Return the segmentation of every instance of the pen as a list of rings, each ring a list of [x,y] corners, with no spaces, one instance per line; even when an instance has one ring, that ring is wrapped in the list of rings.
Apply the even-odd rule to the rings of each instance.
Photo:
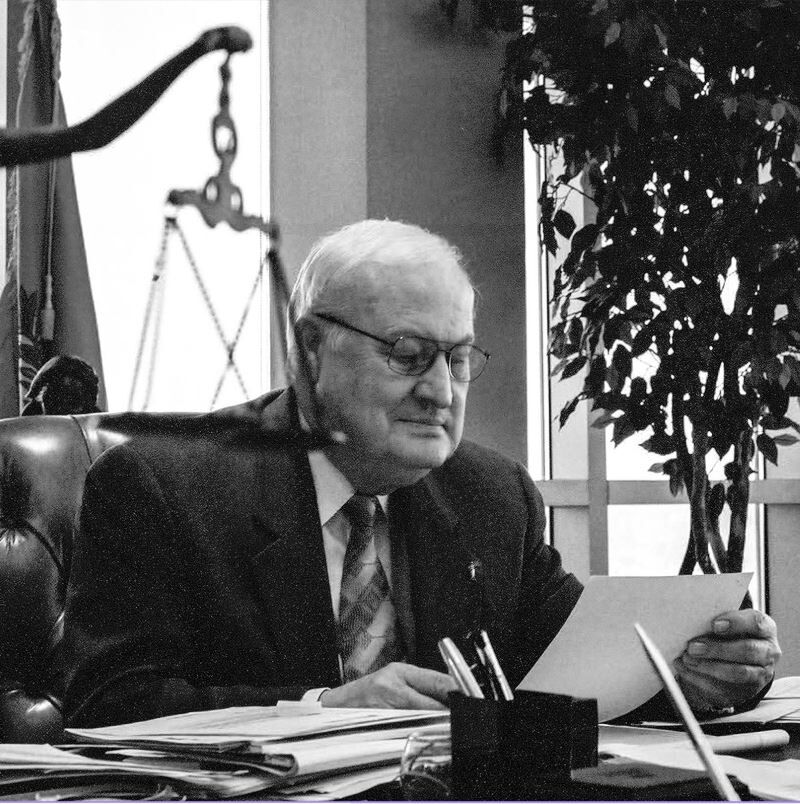
[[[453,678],[462,694],[470,698],[470,692],[465,680],[458,670],[453,661],[451,656],[443,646],[442,640],[439,640],[438,645],[439,651],[447,667],[449,675]]]
[[[480,687],[462,654],[450,638],[444,637],[438,643],[439,649],[451,675],[457,683],[461,692],[466,696],[483,699],[485,697]]]
[[[722,769],[716,756],[675,679],[663,656],[642,627],[636,622],[634,627],[645,650],[664,687],[669,698],[686,728],[690,738],[715,788],[723,800],[732,801],[741,801],[727,776]]]
[[[501,694],[498,683],[490,665],[484,652],[479,644],[476,640],[472,640],[470,646],[475,657],[474,663],[469,663],[470,668],[475,676],[485,696],[494,700],[501,700]]]
[[[790,741],[790,734],[781,728],[761,731],[713,736],[707,737],[716,754],[732,754],[763,750],[788,745]]]
[[[479,648],[485,656],[488,663],[488,670],[490,667],[490,673],[499,688],[502,700],[509,701],[513,700],[514,696],[490,641],[488,634],[485,630],[479,630],[479,637],[480,643]]]

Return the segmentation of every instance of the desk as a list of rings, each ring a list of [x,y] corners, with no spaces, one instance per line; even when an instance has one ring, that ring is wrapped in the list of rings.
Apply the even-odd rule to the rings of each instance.
[[[754,797],[765,797],[792,800],[800,800],[800,732],[793,730],[790,734],[790,744],[781,748],[730,755],[719,754],[718,759],[725,772],[738,778],[749,787]],[[605,750],[646,762],[654,761],[667,765],[689,768],[698,768],[702,766],[688,740],[679,732],[662,731],[663,738],[659,738],[657,730],[628,729],[630,736],[625,734],[625,727],[601,727],[600,746]],[[789,761],[789,765],[778,765],[782,761]],[[735,731],[747,731],[746,727]],[[730,726],[726,733],[732,733]]]
[[[780,748],[739,755],[743,758],[757,760],[779,761],[789,759],[800,759],[800,729],[790,730],[791,741],[789,745]],[[381,785],[349,800],[367,800],[374,801],[403,800],[404,792],[399,782]],[[531,800],[570,800],[569,793],[566,785],[547,787],[539,796],[534,790],[526,797]],[[426,800],[437,800],[438,792],[435,787],[431,787],[427,794],[420,796]],[[707,798],[714,800],[713,788],[707,796],[703,795],[703,801]],[[619,796],[623,800],[629,800],[627,796]],[[756,796],[750,800],[759,800]]]
[[[45,783],[48,776],[41,774],[27,786],[18,786],[13,789],[0,787],[0,800],[11,798],[18,801],[33,800],[37,798],[36,793],[46,788],[50,791],[56,790],[58,785],[50,775],[50,781]],[[791,734],[791,744],[778,749],[748,754],[746,759],[766,760],[772,762],[783,760],[800,760],[800,729],[795,729]],[[343,800],[362,800],[379,801],[402,800],[404,792],[399,782],[380,784],[368,790],[351,796]],[[65,790],[63,799],[81,800],[81,794],[75,795],[76,790],[89,783],[90,779],[77,772],[70,781],[71,790]],[[548,800],[560,800],[570,798],[569,787],[563,784],[556,787],[551,786],[539,797]],[[262,790],[251,794],[240,796],[241,800],[265,800],[269,798],[270,790]],[[151,781],[149,791],[144,783],[139,785],[139,790],[142,797],[148,792],[152,794],[159,783]],[[440,795],[440,791],[432,788],[430,794],[417,796],[416,798],[430,800]],[[800,770],[794,771],[794,785],[800,784]],[[85,798],[98,798],[92,794],[90,786],[86,786]],[[528,799],[536,799],[536,792],[532,790],[524,797]],[[125,797],[134,800],[137,796],[131,788],[131,795]],[[116,780],[117,789],[109,785],[108,790],[119,789],[119,780]],[[800,795],[796,794],[784,798],[799,799]],[[49,795],[47,799],[57,799],[58,795]],[[708,793],[703,799],[714,796]],[[491,794],[487,794],[485,798],[492,798]],[[628,800],[630,796],[619,797]],[[111,798],[109,794],[101,798]],[[189,796],[194,801],[197,796]]]

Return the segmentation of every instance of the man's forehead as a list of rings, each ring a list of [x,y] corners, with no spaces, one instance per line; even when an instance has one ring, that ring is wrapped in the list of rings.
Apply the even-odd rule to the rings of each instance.
[[[368,302],[394,294],[443,292],[455,296],[471,295],[472,291],[471,283],[463,269],[454,261],[425,262],[421,261],[373,261],[355,266],[342,277],[340,289],[347,292],[352,297]]]

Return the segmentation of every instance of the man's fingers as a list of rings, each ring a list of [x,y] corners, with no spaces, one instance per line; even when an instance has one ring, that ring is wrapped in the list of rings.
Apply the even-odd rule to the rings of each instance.
[[[690,640],[684,653],[684,657],[688,665],[698,667],[708,662],[716,661],[772,668],[780,657],[781,651],[777,639],[777,630],[774,620],[764,613],[751,609],[726,612],[713,620],[711,633],[701,635]]]
[[[781,654],[777,643],[764,639],[745,638],[733,640],[722,640],[711,637],[699,637],[690,641],[684,654],[689,664],[698,664],[702,662],[717,661],[729,662],[748,665],[757,665],[765,667],[773,666]]]
[[[448,693],[455,688],[454,682],[445,674],[403,663],[391,663],[384,667],[361,678],[325,692],[320,699],[324,706],[353,706],[410,709],[444,709]]]
[[[761,688],[772,679],[773,671],[772,666],[766,666],[724,661],[698,661],[684,655],[677,661],[676,666],[681,666],[694,675],[732,686],[754,688],[754,692]]]
[[[690,665],[685,654],[675,662],[675,667],[678,678],[692,706],[701,709],[709,709],[721,708],[745,702],[757,694],[774,676],[773,668],[716,661],[709,661]]]
[[[722,688],[719,681],[695,672],[678,661],[676,667],[679,683],[690,705],[695,709],[701,710],[708,709],[722,709],[732,704],[727,686]]]
[[[692,705],[701,708],[720,708],[744,702],[756,695],[774,677],[775,665],[781,654],[775,622],[767,614],[751,609],[725,612],[713,619],[710,632],[691,639],[675,666],[678,677]]]
[[[399,705],[395,708],[421,709],[444,710],[448,708],[444,703],[436,699],[417,692],[409,687],[407,693],[407,703],[401,706]]]
[[[777,643],[777,627],[773,619],[765,613],[752,609],[747,609],[726,612],[716,617],[712,623],[712,631],[714,635],[720,638],[734,639],[744,636],[773,640]]]
[[[455,682],[449,675],[436,671],[408,664],[400,666],[406,683],[415,690],[424,695],[442,703],[446,702],[448,694],[457,689]]]

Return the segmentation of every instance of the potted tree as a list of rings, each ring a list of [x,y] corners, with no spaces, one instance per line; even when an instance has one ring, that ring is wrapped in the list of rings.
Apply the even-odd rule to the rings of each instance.
[[[540,199],[543,243],[555,255],[557,232],[571,240],[567,255],[555,271],[550,351],[558,360],[554,373],[567,377],[585,371],[584,387],[559,413],[562,425],[582,399],[604,412],[594,424],[613,428],[614,443],[639,434],[644,448],[664,458],[650,469],[668,474],[673,494],[686,487],[691,507],[690,537],[680,572],[739,571],[742,565],[750,479],[756,450],[776,464],[779,446],[795,443],[800,426],[786,416],[790,398],[800,394],[800,87],[800,5],[778,0],[561,0],[534,4],[534,28],[508,45],[501,113],[504,125],[521,120],[534,147],[549,146],[563,157],[564,171],[543,182]],[[563,205],[579,174],[585,175],[596,209],[596,221],[578,230]],[[726,482],[711,482],[708,467],[723,461]],[[727,504],[731,514],[727,541],[720,535],[720,515]]]

